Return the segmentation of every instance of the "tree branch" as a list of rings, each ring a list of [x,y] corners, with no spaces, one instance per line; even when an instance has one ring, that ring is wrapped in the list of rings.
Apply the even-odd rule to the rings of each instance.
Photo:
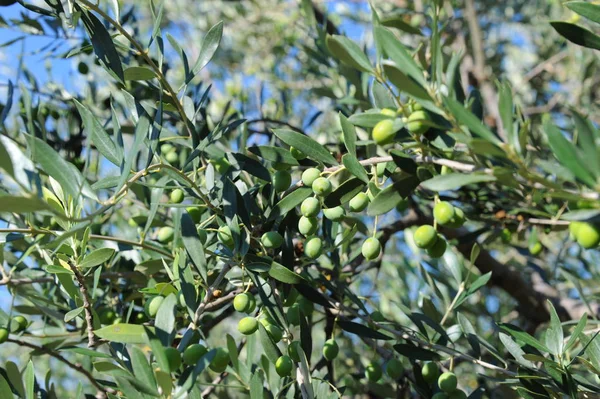
[[[83,304],[85,315],[86,326],[88,338],[88,347],[91,348],[96,346],[98,342],[94,333],[93,320],[92,306],[90,302],[90,298],[84,277],[81,273],[76,265],[69,263],[70,270],[72,270],[79,285],[79,288],[82,296]]]

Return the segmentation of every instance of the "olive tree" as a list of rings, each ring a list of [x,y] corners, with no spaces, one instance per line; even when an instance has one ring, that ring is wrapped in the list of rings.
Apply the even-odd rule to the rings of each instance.
[[[51,60],[72,59],[85,88],[68,90],[51,81],[41,85],[23,64],[15,81],[7,80],[0,110],[0,218],[1,222],[0,397],[229,398],[423,397],[427,398],[504,397],[593,397],[600,393],[597,289],[600,234],[600,134],[595,121],[595,53],[600,43],[591,23],[600,22],[600,5],[575,1],[561,5],[511,1],[512,7],[548,40],[538,50],[545,58],[525,76],[514,76],[515,66],[486,57],[489,41],[482,26],[511,26],[494,12],[498,5],[481,2],[487,17],[481,23],[475,2],[422,1],[411,5],[364,4],[370,22],[355,14],[353,23],[364,27],[365,43],[344,36],[341,20],[308,0],[295,3],[271,1],[267,13],[246,2],[215,2],[221,20],[207,25],[192,4],[180,1],[122,6],[116,1],[48,0],[43,6],[18,1],[22,19],[0,20],[2,26],[68,41],[68,51],[40,48]],[[564,86],[579,82],[568,101],[559,105],[548,84],[583,59],[583,76],[561,80]],[[253,53],[238,86],[219,85],[243,58],[246,44],[266,51]],[[189,12],[180,18],[205,27],[201,40],[177,33],[175,10]],[[557,17],[534,27],[536,7]],[[268,18],[285,10],[289,27]],[[248,74],[259,71],[259,79],[269,76],[268,85],[256,84]],[[503,60],[520,57],[506,49],[495,52]],[[237,23],[252,10],[257,18]],[[260,61],[275,69],[271,76]],[[247,37],[262,38],[260,46]]]

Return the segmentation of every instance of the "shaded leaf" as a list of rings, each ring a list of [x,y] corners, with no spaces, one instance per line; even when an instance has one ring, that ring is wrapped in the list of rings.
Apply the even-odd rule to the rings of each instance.
[[[84,257],[83,261],[78,266],[82,268],[87,268],[96,266],[102,264],[106,261],[110,259],[115,252],[115,250],[111,248],[101,248],[93,251]]]
[[[364,72],[372,72],[372,67],[368,58],[359,46],[350,39],[344,36],[336,35],[332,35],[326,37],[326,43],[327,47],[334,57],[341,61],[345,64]]]
[[[324,163],[324,164],[337,165],[338,163],[328,150],[310,137],[294,131],[285,129],[274,129],[273,131],[278,138],[288,145],[294,147],[302,152],[312,159],[316,161]]]
[[[600,50],[600,37],[587,29],[572,23],[560,21],[551,21],[550,24],[559,34],[571,42],[581,46],[593,49]]]
[[[389,340],[394,339],[387,335],[381,333],[369,327],[365,326],[361,324],[346,320],[338,320],[337,325],[344,330],[353,334],[355,334],[361,337],[376,339],[385,340]]]

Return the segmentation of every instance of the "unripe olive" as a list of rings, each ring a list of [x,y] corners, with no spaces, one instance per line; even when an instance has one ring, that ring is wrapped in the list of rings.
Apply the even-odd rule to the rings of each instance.
[[[436,240],[434,244],[430,247],[427,250],[428,255],[433,258],[438,258],[442,257],[445,252],[447,248],[447,243],[445,239],[440,235],[438,235]]]
[[[275,364],[275,368],[277,373],[280,377],[285,377],[291,375],[292,370],[293,368],[293,364],[292,360],[289,356],[285,355],[283,355],[278,358]]]
[[[283,192],[289,188],[291,184],[291,174],[287,171],[283,170],[279,170],[274,174],[273,179],[273,186],[276,192],[280,193]]]
[[[5,328],[0,328],[0,344],[1,344],[7,341],[9,337],[9,331]]]
[[[220,242],[227,247],[231,249],[233,249],[235,245],[233,236],[231,230],[228,226],[224,225],[218,228],[217,236]]]
[[[439,370],[438,365],[432,362],[428,362],[423,365],[421,372],[424,380],[429,384],[433,384],[438,379],[439,375]]]
[[[208,352],[206,347],[201,344],[192,344],[185,349],[183,353],[183,362],[187,365],[196,365],[202,356],[203,356]]]
[[[397,380],[402,377],[402,376],[404,372],[404,368],[401,361],[395,358],[391,358],[388,362],[386,366],[386,372],[391,379],[393,380]]]
[[[84,62],[79,62],[78,67],[78,72],[83,75],[85,75],[89,73],[89,66]]]
[[[600,239],[600,232],[597,226],[593,225],[589,223],[582,223],[577,229],[576,237],[577,241],[580,246],[586,249],[594,248],[599,245]]]
[[[327,179],[323,177],[318,177],[312,184],[312,189],[315,194],[315,195],[319,196],[324,197],[328,196],[331,192],[332,190],[332,186],[331,182]]]
[[[170,151],[165,154],[165,160],[171,164],[173,164],[177,162],[179,160],[179,156],[177,152],[175,151]]]
[[[289,324],[292,325],[299,325],[300,323],[300,308],[298,304],[295,304],[288,308],[288,309],[286,313],[286,318]]]
[[[99,319],[101,323],[102,324],[109,325],[113,323],[116,317],[116,315],[114,311],[110,309],[104,309],[100,312],[99,317]]]
[[[442,392],[438,392],[432,396],[431,399],[447,399],[448,397],[448,395],[446,393]]]
[[[282,235],[279,233],[275,231],[269,231],[271,232],[264,233],[261,238],[261,242],[264,247],[268,249],[274,249],[278,248],[282,245],[284,240]]]
[[[171,347],[167,347],[166,349],[165,347],[165,355],[166,355],[169,367],[169,370],[171,373],[177,371],[181,365],[182,360],[181,355],[181,353],[175,348]]]
[[[161,145],[160,150],[162,154],[165,154],[175,150],[174,146],[172,144],[168,143],[165,143]]]
[[[501,236],[502,241],[505,243],[510,243],[512,238],[512,233],[508,228],[504,228],[501,232],[500,236]]]
[[[433,210],[433,214],[436,221],[441,225],[445,225],[451,222],[455,215],[455,209],[453,205],[445,201],[441,201],[436,204]]]
[[[422,249],[426,249],[432,247],[435,243],[437,239],[437,232],[432,226],[428,225],[423,225],[416,230],[414,234],[414,241],[416,246]]]
[[[198,223],[200,222],[203,211],[204,210],[200,207],[195,206],[191,206],[186,208],[186,210],[188,213],[193,222],[197,224]]]
[[[229,162],[225,157],[223,157],[216,159],[208,161],[214,166],[214,167],[216,171],[222,174],[225,174],[229,168],[230,167],[230,163]]]
[[[336,341],[333,338],[326,341],[323,347],[323,355],[326,360],[330,361],[336,358],[339,352],[339,347]]]
[[[184,199],[184,195],[185,197],[183,190],[179,189],[176,189],[171,192],[170,197],[171,202],[176,204],[181,203]]]
[[[241,293],[236,295],[233,302],[234,309],[239,312],[246,313],[250,313],[254,310],[253,307],[255,307],[255,301],[254,296],[250,293]]]
[[[157,240],[162,243],[167,243],[173,240],[174,234],[174,230],[172,227],[168,226],[164,226],[159,229],[157,236]]]
[[[161,305],[164,299],[162,296],[156,296],[152,298],[151,298],[146,301],[145,308],[146,314],[150,317],[154,317],[156,316]]]
[[[256,318],[252,317],[244,317],[239,321],[238,326],[238,331],[243,334],[246,335],[250,335],[256,332],[258,328],[258,322]]]
[[[421,110],[417,110],[408,117],[407,128],[409,131],[415,134],[420,135],[425,133],[429,130],[429,126],[427,125],[427,121],[429,121],[429,115],[425,111]]]
[[[387,108],[385,108],[380,111],[381,114],[386,116],[395,117],[397,116],[397,112],[394,110]]]
[[[369,198],[367,194],[363,192],[361,192],[357,194],[349,201],[349,207],[352,212],[361,212],[368,206],[369,202]]]
[[[371,238],[366,239],[363,244],[361,250],[362,254],[366,260],[371,260],[375,259],[380,256],[381,250],[381,245],[378,239],[373,237],[369,237]]]
[[[264,327],[268,334],[275,343],[278,343],[283,337],[283,332],[281,328],[274,324],[268,324],[268,325]]]
[[[302,234],[306,236],[312,235],[317,231],[318,227],[318,222],[317,218],[311,217],[313,218],[308,218],[304,216],[303,216],[299,219],[298,226],[298,231]]]
[[[438,381],[438,385],[441,390],[447,393],[450,393],[456,390],[457,386],[457,378],[455,374],[451,372],[445,372],[439,376]]]
[[[455,207],[454,208],[454,216],[451,220],[446,226],[452,228],[458,228],[462,226],[465,222],[465,216],[464,212],[461,208]]]
[[[271,317],[267,315],[263,315],[263,317],[261,317],[259,321],[265,328],[269,325],[273,325],[276,323]]]
[[[365,374],[366,376],[369,381],[374,383],[380,380],[382,376],[382,370],[381,366],[377,363],[375,362],[371,362],[366,366],[365,370]]]
[[[273,161],[272,166],[276,171],[286,171],[290,169],[291,165],[284,163],[276,162],[274,162]]]
[[[542,244],[538,241],[537,241],[532,244],[528,248],[531,255],[536,256],[540,254],[542,252],[543,248]]]
[[[583,222],[574,221],[569,224],[569,230],[571,234],[573,234],[574,237],[576,237],[580,227],[585,223]]]
[[[135,315],[134,321],[136,324],[140,324],[144,323],[148,321],[148,316],[144,313],[140,312]]]
[[[305,243],[304,254],[310,258],[314,259],[318,258],[321,254],[323,245],[322,244],[322,240],[318,237],[312,237],[308,239],[307,239]]]
[[[290,151],[292,156],[297,160],[301,160],[306,158],[306,154],[299,150],[294,147],[290,147]]]
[[[224,347],[218,347],[216,351],[215,355],[212,360],[209,367],[215,372],[222,372],[226,369],[230,359],[229,352]]]
[[[305,187],[312,187],[313,182],[318,178],[320,177],[320,170],[316,168],[310,168],[305,170],[302,174],[301,179]]]
[[[318,199],[314,197],[310,197],[305,199],[302,203],[300,208],[302,215],[308,218],[317,216],[321,209],[320,203]]]
[[[292,341],[289,345],[287,349],[288,354],[293,361],[299,362],[301,361],[300,357],[300,353],[301,345],[300,341]]]
[[[341,206],[336,206],[336,207],[325,209],[323,210],[323,214],[327,219],[338,222],[342,220],[344,220],[343,219],[345,215],[345,211],[343,207]]]
[[[465,392],[461,390],[455,390],[455,391],[448,394],[447,397],[449,399],[467,399],[467,396]]]
[[[373,139],[377,144],[382,145],[388,144],[392,142],[395,137],[394,124],[393,120],[389,119],[384,120],[380,121],[374,126],[372,133]]]
[[[17,333],[22,331],[26,329],[28,324],[28,323],[27,319],[23,316],[20,315],[13,317],[10,322],[10,332]]]

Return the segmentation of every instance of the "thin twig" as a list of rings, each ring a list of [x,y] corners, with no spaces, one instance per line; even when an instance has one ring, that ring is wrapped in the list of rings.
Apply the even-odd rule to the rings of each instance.
[[[79,285],[79,288],[82,296],[83,304],[85,315],[86,326],[88,338],[88,347],[91,348],[96,346],[98,342],[94,333],[92,305],[91,306],[88,290],[85,281],[84,277],[81,273],[76,265],[69,263],[70,270],[72,270]]]
[[[74,363],[70,361],[64,357],[60,354],[44,346],[40,346],[18,339],[8,338],[7,342],[10,342],[22,346],[28,347],[37,351],[48,355],[60,361],[68,366],[74,370],[82,374],[89,380],[91,384],[99,390],[106,397],[108,393],[114,395],[118,392],[111,388],[100,385],[92,374],[87,370],[79,364]]]

